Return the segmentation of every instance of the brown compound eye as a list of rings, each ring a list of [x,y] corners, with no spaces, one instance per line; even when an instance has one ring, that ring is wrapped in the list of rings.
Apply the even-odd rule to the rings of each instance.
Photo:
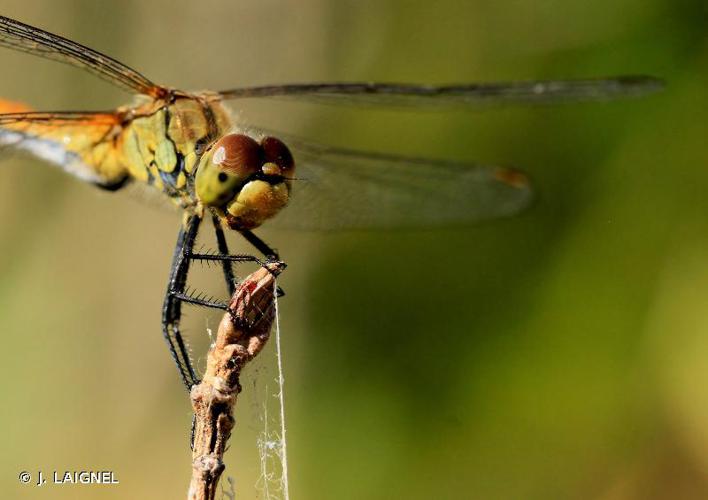
[[[263,150],[265,163],[274,163],[280,168],[281,174],[285,177],[291,176],[294,170],[294,161],[291,152],[283,142],[274,137],[265,137],[261,142],[261,146]]]
[[[201,202],[207,206],[222,206],[232,200],[249,179],[260,171],[263,153],[260,145],[254,140],[247,136],[240,134],[229,134],[218,140],[201,158],[197,170],[195,185],[196,194]]]
[[[219,166],[221,170],[227,174],[234,175],[239,178],[245,178],[259,170],[261,161],[261,146],[254,140],[246,135],[238,134],[230,134],[225,136],[215,143],[211,153],[211,162],[215,165]]]

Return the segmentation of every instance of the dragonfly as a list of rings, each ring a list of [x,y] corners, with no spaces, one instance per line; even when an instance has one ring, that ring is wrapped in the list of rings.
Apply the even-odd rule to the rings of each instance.
[[[489,104],[528,104],[601,100],[646,95],[662,88],[661,80],[648,76],[621,76],[606,78],[462,84],[441,86],[361,82],[303,83],[241,87],[218,91],[189,92],[154,83],[143,74],[109,56],[74,41],[0,15],[0,46],[79,67],[135,95],[133,103],[106,111],[36,111],[19,102],[0,100],[0,145],[30,153],[103,190],[117,191],[131,183],[141,183],[160,193],[185,214],[179,229],[162,311],[162,332],[186,389],[199,382],[179,325],[183,303],[225,309],[225,304],[188,293],[187,280],[191,262],[220,261],[228,292],[232,295],[236,282],[232,264],[241,261],[262,262],[279,260],[279,254],[252,231],[265,223],[304,228],[426,227],[464,223],[512,215],[528,205],[532,197],[531,185],[523,172],[509,168],[421,158],[328,146],[291,136],[279,135],[248,125],[228,109],[227,100],[284,98],[366,108],[381,107],[412,111],[428,109],[472,108]],[[193,249],[202,221],[211,218],[219,252],[198,253]],[[237,232],[265,258],[229,253],[225,231]]]

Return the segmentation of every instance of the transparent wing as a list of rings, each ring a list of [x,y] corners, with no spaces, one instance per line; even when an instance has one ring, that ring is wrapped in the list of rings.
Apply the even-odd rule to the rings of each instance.
[[[463,224],[488,219],[512,215],[527,206],[531,200],[532,192],[527,177],[522,173],[513,169],[384,154],[323,146],[280,134],[293,151],[296,163],[296,177],[292,182],[291,202],[272,222],[276,226],[293,228],[325,230],[355,228],[426,227]]]
[[[370,83],[314,83],[262,86],[238,88],[219,92],[225,99],[277,97],[316,101],[331,104],[343,104],[400,107],[440,107],[481,106],[495,104],[546,103],[569,101],[603,100],[631,96],[639,96],[660,90],[664,86],[660,80],[647,76],[621,76],[616,78],[573,80],[559,80],[495,83],[478,83],[444,86],[432,86],[408,84]]]
[[[63,62],[87,70],[105,80],[127,90],[155,97],[162,96],[168,91],[164,88],[155,84],[138,72],[108,56],[77,43],[62,37],[0,15],[0,46],[33,54],[48,59]]]

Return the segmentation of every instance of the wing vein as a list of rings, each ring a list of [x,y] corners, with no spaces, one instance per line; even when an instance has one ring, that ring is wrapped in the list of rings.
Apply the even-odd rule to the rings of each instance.
[[[573,101],[602,100],[642,95],[658,91],[663,87],[663,81],[647,76],[620,76],[612,78],[565,80],[545,80],[520,82],[478,83],[439,86],[408,84],[362,82],[308,83],[258,86],[237,88],[218,92],[221,97],[227,99],[279,97],[335,104],[346,104],[396,107],[435,108],[454,106],[475,106],[491,104],[525,104]]]
[[[166,92],[165,88],[155,84],[135,70],[106,55],[78,43],[62,37],[0,15],[0,45],[8,48],[33,54],[44,58],[61,62],[87,70],[95,75],[124,89],[155,97],[159,97]]]

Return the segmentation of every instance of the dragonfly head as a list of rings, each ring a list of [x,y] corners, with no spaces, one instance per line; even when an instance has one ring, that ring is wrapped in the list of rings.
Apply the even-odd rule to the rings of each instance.
[[[273,137],[265,137],[258,142],[245,134],[227,134],[217,141],[206,150],[199,161],[195,182],[196,195],[203,206],[213,209],[232,229],[250,229],[255,228],[274,215],[288,203],[290,192],[290,181],[294,172],[294,162],[291,153],[282,141]]]

